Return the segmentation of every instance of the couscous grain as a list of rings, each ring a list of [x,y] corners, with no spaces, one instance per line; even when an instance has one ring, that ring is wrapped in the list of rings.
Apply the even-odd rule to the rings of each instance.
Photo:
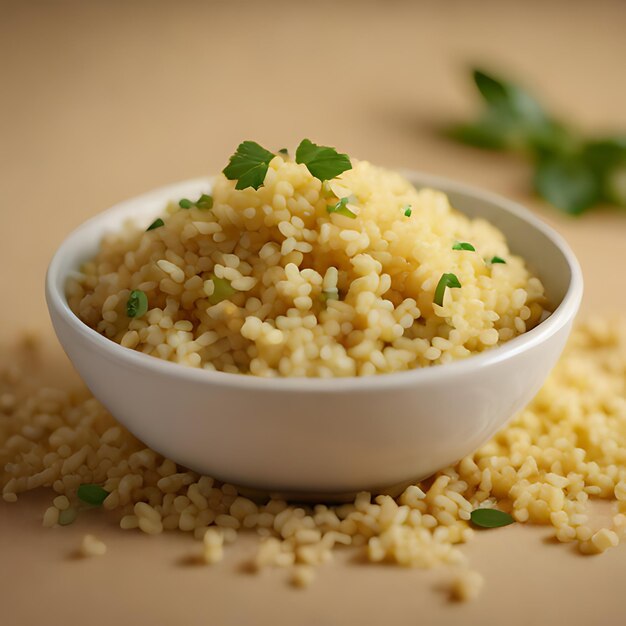
[[[472,539],[469,515],[475,508],[496,508],[510,512],[518,522],[550,525],[558,541],[576,544],[582,554],[597,554],[617,546],[626,534],[626,320],[594,319],[574,331],[562,358],[535,399],[505,428],[479,450],[425,482],[407,487],[398,498],[360,492],[351,504],[295,506],[276,498],[254,501],[240,495],[234,485],[221,484],[180,467],[146,447],[122,428],[88,392],[34,387],[32,365],[28,376],[22,372],[17,359],[0,372],[0,395],[11,393],[15,400],[0,409],[0,429],[0,485],[5,502],[19,501],[19,494],[45,486],[54,492],[53,504],[42,513],[44,526],[72,523],[77,510],[67,506],[76,500],[78,487],[85,482],[102,486],[109,494],[102,505],[118,515],[120,527],[151,534],[180,529],[202,540],[204,561],[215,564],[227,557],[228,545],[237,540],[239,532],[256,532],[260,537],[258,551],[250,560],[257,569],[269,566],[284,567],[305,566],[292,571],[293,583],[310,583],[310,569],[326,563],[337,549],[362,550],[370,561],[396,563],[407,567],[460,566],[463,572],[452,587],[452,593],[463,601],[476,596],[482,583],[479,574],[466,572],[465,556],[458,546]],[[611,501],[614,510],[611,524],[603,524],[594,518],[592,500]],[[89,535],[83,539],[82,553],[102,554],[107,546]]]
[[[354,159],[349,170],[323,183],[302,164],[281,153],[271,159],[261,187],[241,189],[222,174],[214,180],[211,203],[186,200],[170,205],[160,217],[161,225],[147,229],[129,223],[123,231],[105,235],[97,253],[66,286],[70,307],[82,321],[121,346],[192,367],[263,376],[364,376],[446,363],[493,347],[533,328],[548,313],[543,284],[526,269],[524,260],[510,252],[502,232],[483,219],[470,219],[451,207],[445,194],[431,189],[417,190],[399,174]]]

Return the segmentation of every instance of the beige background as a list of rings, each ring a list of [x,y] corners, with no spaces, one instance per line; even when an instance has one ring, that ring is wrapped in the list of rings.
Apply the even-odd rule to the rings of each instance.
[[[439,2],[83,2],[0,2],[0,343],[6,360],[17,329],[39,329],[46,341],[45,377],[71,379],[67,362],[51,336],[43,296],[43,276],[50,256],[69,229],[117,201],[162,184],[218,171],[241,139],[249,138],[273,148],[292,147],[304,136],[382,164],[424,170],[482,186],[524,202],[565,235],[578,253],[586,277],[585,311],[618,310],[625,305],[626,212],[603,210],[575,221],[562,217],[528,194],[530,169],[515,159],[495,153],[485,153],[446,142],[435,133],[439,124],[472,114],[476,104],[465,68],[475,61],[522,77],[542,94],[548,104],[589,131],[626,127],[626,82],[624,78],[626,4],[622,2],[464,2]],[[220,566],[209,569],[184,564],[194,545],[187,537],[172,534],[155,538],[119,531],[111,521],[97,515],[84,517],[71,527],[44,531],[39,521],[47,495],[36,494],[10,506],[0,502],[0,623],[7,626],[39,624],[139,624],[164,625],[289,623],[303,625],[340,624],[570,624],[624,624],[623,593],[626,551],[623,547],[596,558],[579,557],[567,546],[551,543],[547,529],[513,527],[482,534],[465,549],[474,566],[483,572],[488,583],[479,601],[469,606],[449,605],[441,588],[449,573],[409,571],[346,560],[324,568],[311,590],[302,593],[285,586],[285,572],[270,572],[258,578],[240,571],[254,543],[243,540]],[[83,531],[103,535],[111,552],[103,560],[77,561],[70,557]]]

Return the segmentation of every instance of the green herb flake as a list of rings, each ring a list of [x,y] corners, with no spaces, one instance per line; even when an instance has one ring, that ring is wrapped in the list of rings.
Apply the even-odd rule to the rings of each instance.
[[[289,153],[287,148],[282,148],[278,150],[278,153],[285,156],[289,156]]]
[[[471,244],[467,242],[456,242],[452,247],[453,250],[474,251],[475,251],[475,247]]]
[[[95,506],[100,506],[109,494],[103,487],[97,484],[82,484],[78,487],[77,494],[78,498],[83,502]]]
[[[164,226],[164,221],[160,218],[158,218],[155,220],[147,227],[146,232],[156,229],[162,226]]]
[[[461,288],[461,284],[458,279],[456,275],[452,273],[443,273],[436,287],[434,297],[434,303],[440,306],[443,306],[443,301],[446,288]]]
[[[202,194],[198,200],[194,202],[186,198],[179,201],[179,206],[184,209],[191,209],[192,207],[196,207],[202,210],[210,210],[213,206],[213,197],[207,194]]]
[[[358,216],[345,206],[353,199],[350,196],[341,198],[335,205],[327,205],[327,211],[330,215],[334,213],[354,219]]]
[[[74,508],[69,508],[59,512],[58,521],[59,525],[64,526],[72,524],[76,520],[77,516],[77,510]]]
[[[473,525],[482,528],[496,528],[508,525],[515,522],[514,518],[509,514],[499,510],[495,509],[480,508],[472,511],[471,514],[471,521]]]
[[[498,256],[494,256],[489,260],[490,264],[506,264],[506,260],[505,260]]]
[[[338,301],[339,299],[339,295],[337,291],[324,291],[321,293],[321,297],[324,302],[333,301]]]
[[[402,207],[402,211],[406,217],[411,217],[412,213],[412,206],[409,204],[407,204]]]
[[[214,305],[229,298],[237,292],[231,285],[229,280],[212,275],[211,279],[214,285],[214,290],[212,295],[208,297],[210,305]]]
[[[320,146],[315,144],[308,139],[303,139],[296,151],[295,159],[297,163],[304,164],[312,175],[322,181],[333,179],[345,171],[352,169],[352,165],[347,154],[338,153],[335,148],[326,146]]]
[[[196,207],[202,210],[209,210],[213,208],[213,197],[207,194],[202,194],[195,204]]]
[[[148,311],[148,299],[145,293],[140,290],[133,290],[130,294],[126,306],[127,316],[131,318],[140,318]]]
[[[229,164],[224,168],[223,173],[227,179],[237,181],[235,188],[241,190],[251,187],[256,190],[263,185],[264,180],[270,162],[275,155],[261,146],[257,143],[252,141],[244,141],[238,147],[235,153],[230,157]]]

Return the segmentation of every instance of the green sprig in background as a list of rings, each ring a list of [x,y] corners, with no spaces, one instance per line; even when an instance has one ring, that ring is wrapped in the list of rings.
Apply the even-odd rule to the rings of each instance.
[[[472,122],[459,124],[447,129],[448,136],[460,142],[487,149],[508,151],[526,156],[534,166],[534,187],[537,193],[557,208],[571,215],[579,215],[600,204],[606,203],[626,207],[626,134],[601,137],[587,137],[548,113],[533,95],[518,85],[491,75],[480,69],[474,69],[473,80],[486,106],[479,118]]]

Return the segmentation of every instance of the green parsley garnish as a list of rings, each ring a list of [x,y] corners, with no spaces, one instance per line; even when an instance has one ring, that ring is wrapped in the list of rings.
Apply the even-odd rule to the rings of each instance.
[[[506,264],[506,261],[500,257],[496,256],[493,256],[490,260],[490,264]]]
[[[133,290],[130,294],[126,306],[127,316],[133,318],[138,318],[143,316],[148,311],[148,300],[146,294],[140,290]]]
[[[179,206],[184,209],[189,209],[195,206],[196,207],[203,210],[210,210],[213,206],[213,197],[207,194],[202,194],[198,200],[194,202],[188,199],[184,198],[179,201]]]
[[[229,164],[224,168],[223,172],[227,179],[237,181],[235,187],[238,191],[250,187],[256,190],[263,185],[264,179],[270,162],[274,156],[274,154],[253,141],[244,141],[238,147],[235,153],[230,157]]]
[[[472,511],[471,514],[471,522],[476,526],[483,528],[495,528],[505,526],[515,522],[514,518],[509,514],[499,510],[495,509],[480,508]]]
[[[81,501],[94,506],[100,506],[109,494],[104,488],[97,484],[82,484],[78,487],[77,496]]]
[[[502,150],[523,155],[532,162],[534,169],[534,186],[537,193],[554,206],[571,215],[578,215],[603,202],[626,207],[626,184],[620,183],[626,171],[626,135],[620,134],[610,137],[585,137],[581,132],[557,119],[543,107],[533,95],[515,83],[490,75],[478,68],[472,71],[474,83],[486,106],[477,120],[455,126],[449,132],[452,138],[464,143],[487,149]]]
[[[69,508],[59,512],[58,521],[59,525],[63,526],[68,525],[74,522],[77,516],[77,510],[74,508]]]
[[[335,213],[341,215],[354,219],[358,216],[346,207],[347,203],[351,201],[351,197],[343,197],[334,205],[327,205],[327,213],[331,214]]]
[[[446,288],[460,288],[461,284],[458,279],[456,275],[452,273],[444,273],[441,277],[436,287],[434,297],[434,303],[440,306],[443,306],[443,301]]]
[[[223,171],[227,179],[237,181],[235,188],[239,190],[251,187],[255,190],[262,186],[271,160],[275,155],[254,141],[244,141],[238,147],[236,152],[230,158],[229,163]],[[352,168],[348,155],[337,152],[335,148],[317,145],[307,139],[303,139],[296,150],[295,161],[300,164],[304,164],[312,175],[323,182],[336,177],[343,172]],[[284,148],[278,151],[284,155],[288,155],[288,151]],[[182,208],[189,208],[194,204],[189,201],[185,200],[190,205]]]
[[[315,144],[308,139],[303,139],[296,150],[295,161],[300,164],[304,164],[312,175],[322,181],[333,179],[345,171],[350,170],[352,165],[347,154],[338,153],[335,148],[326,146],[320,146]]]
[[[208,297],[210,305],[214,305],[229,298],[237,292],[231,285],[229,280],[212,275],[211,279],[214,285],[214,290],[212,295]]]
[[[153,230],[162,226],[164,226],[164,221],[160,218],[158,218],[155,220],[147,227],[146,232]]]
[[[409,204],[407,204],[403,206],[402,209],[403,212],[406,217],[411,217],[412,211],[412,206]]]
[[[199,209],[205,210],[209,210],[213,208],[213,197],[207,194],[202,194],[195,204]]]
[[[339,300],[339,293],[336,291],[322,291],[321,296],[322,300],[325,302],[332,300],[337,301]]]
[[[466,242],[456,242],[452,247],[453,251],[454,250],[475,251],[475,247],[471,244]]]

